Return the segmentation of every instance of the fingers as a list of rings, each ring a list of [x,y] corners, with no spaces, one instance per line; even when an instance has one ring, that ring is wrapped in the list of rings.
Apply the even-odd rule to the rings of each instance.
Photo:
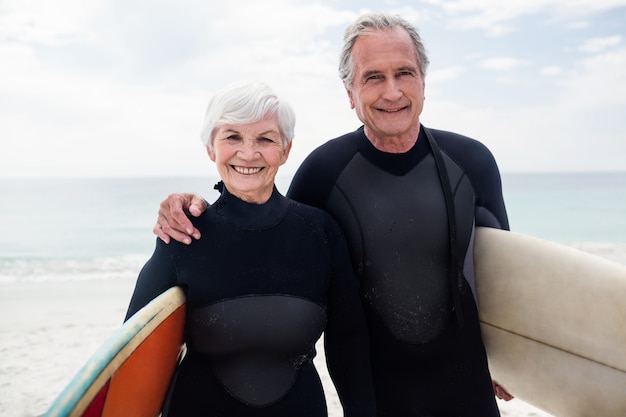
[[[198,215],[206,208],[206,203],[202,198],[189,194],[170,194],[166,199],[161,202],[159,210],[156,224],[153,229],[153,233],[163,240],[165,243],[169,243],[170,238],[189,245],[192,241],[192,237],[196,239],[200,239],[200,231],[196,229],[188,218],[183,208],[190,207],[191,201],[195,201],[195,205],[198,206],[194,211],[199,210]]]
[[[159,237],[164,243],[169,244],[170,240],[170,236],[163,232],[161,225],[157,222],[154,227],[153,229],[153,233]]]
[[[189,193],[179,195],[174,195],[171,202],[167,224],[162,224],[163,230],[173,238],[187,244],[191,243],[190,237],[200,240],[200,233],[198,229],[194,227],[192,222],[189,220],[187,212],[197,217],[206,209],[206,202],[202,198]],[[180,234],[184,234],[187,238],[183,240],[177,239]],[[172,233],[170,235],[170,228]]]
[[[200,197],[195,195],[191,195],[191,203],[189,207],[189,211],[194,217],[198,217],[201,213],[205,211],[207,207],[207,203],[204,199]]]
[[[158,236],[164,235],[168,241],[162,238],[165,243],[169,243],[170,238],[187,245],[191,244],[192,242],[190,235],[185,232],[181,232],[171,227],[167,226],[161,226],[161,233],[157,233]]]
[[[496,397],[505,401],[509,401],[513,399],[514,397],[500,385],[496,382],[492,380],[494,391]]]

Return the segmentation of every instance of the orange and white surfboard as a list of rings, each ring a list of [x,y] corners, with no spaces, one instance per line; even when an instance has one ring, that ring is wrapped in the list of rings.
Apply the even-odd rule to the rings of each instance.
[[[157,297],[126,321],[90,358],[56,399],[43,417],[155,417],[159,415],[168,389],[179,360],[183,345],[184,322],[186,309],[184,292],[178,287],[173,287]]]

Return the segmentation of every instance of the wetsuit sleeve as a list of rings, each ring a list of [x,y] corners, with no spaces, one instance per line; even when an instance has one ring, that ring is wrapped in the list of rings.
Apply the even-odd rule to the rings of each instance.
[[[179,244],[172,242],[173,246],[167,245],[157,238],[155,250],[153,254],[140,271],[132,297],[126,315],[125,321],[156,297],[176,284],[175,266],[172,259],[171,250]]]
[[[474,139],[450,132],[433,129],[429,129],[441,147],[465,172],[473,186],[476,194],[476,208],[475,213],[476,225],[498,228],[508,230],[509,226],[502,190],[501,176],[495,158],[489,149],[482,143]]]
[[[344,417],[369,416],[375,416],[375,404],[369,352],[368,332],[359,292],[358,280],[353,271],[350,260],[347,244],[338,226],[333,222],[332,233],[335,237],[328,243],[333,253],[334,274],[329,291],[328,300],[328,322],[324,339],[327,364],[330,376],[334,383],[344,410]]]
[[[509,224],[503,196],[501,177],[494,156],[486,149],[485,161],[477,167],[481,169],[472,177],[472,182],[476,188],[477,197],[475,218],[476,217],[476,226],[485,226],[509,230]]]

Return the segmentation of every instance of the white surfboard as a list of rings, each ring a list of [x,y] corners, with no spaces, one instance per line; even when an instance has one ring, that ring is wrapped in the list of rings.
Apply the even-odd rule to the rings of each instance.
[[[518,398],[558,417],[626,416],[626,266],[605,259],[567,246],[520,234],[489,228],[477,228],[475,239],[475,256],[476,280],[480,320],[493,378]]]

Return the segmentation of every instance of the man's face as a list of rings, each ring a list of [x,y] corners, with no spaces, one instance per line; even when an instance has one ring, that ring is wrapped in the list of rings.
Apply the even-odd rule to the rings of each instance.
[[[424,92],[424,80],[419,69],[417,54],[410,35],[400,27],[392,30],[378,30],[358,36],[353,46],[352,53],[354,68],[354,77],[352,88],[347,89],[351,104],[358,116],[365,126],[365,133],[372,143],[415,140],[419,132],[419,116],[423,110]]]

